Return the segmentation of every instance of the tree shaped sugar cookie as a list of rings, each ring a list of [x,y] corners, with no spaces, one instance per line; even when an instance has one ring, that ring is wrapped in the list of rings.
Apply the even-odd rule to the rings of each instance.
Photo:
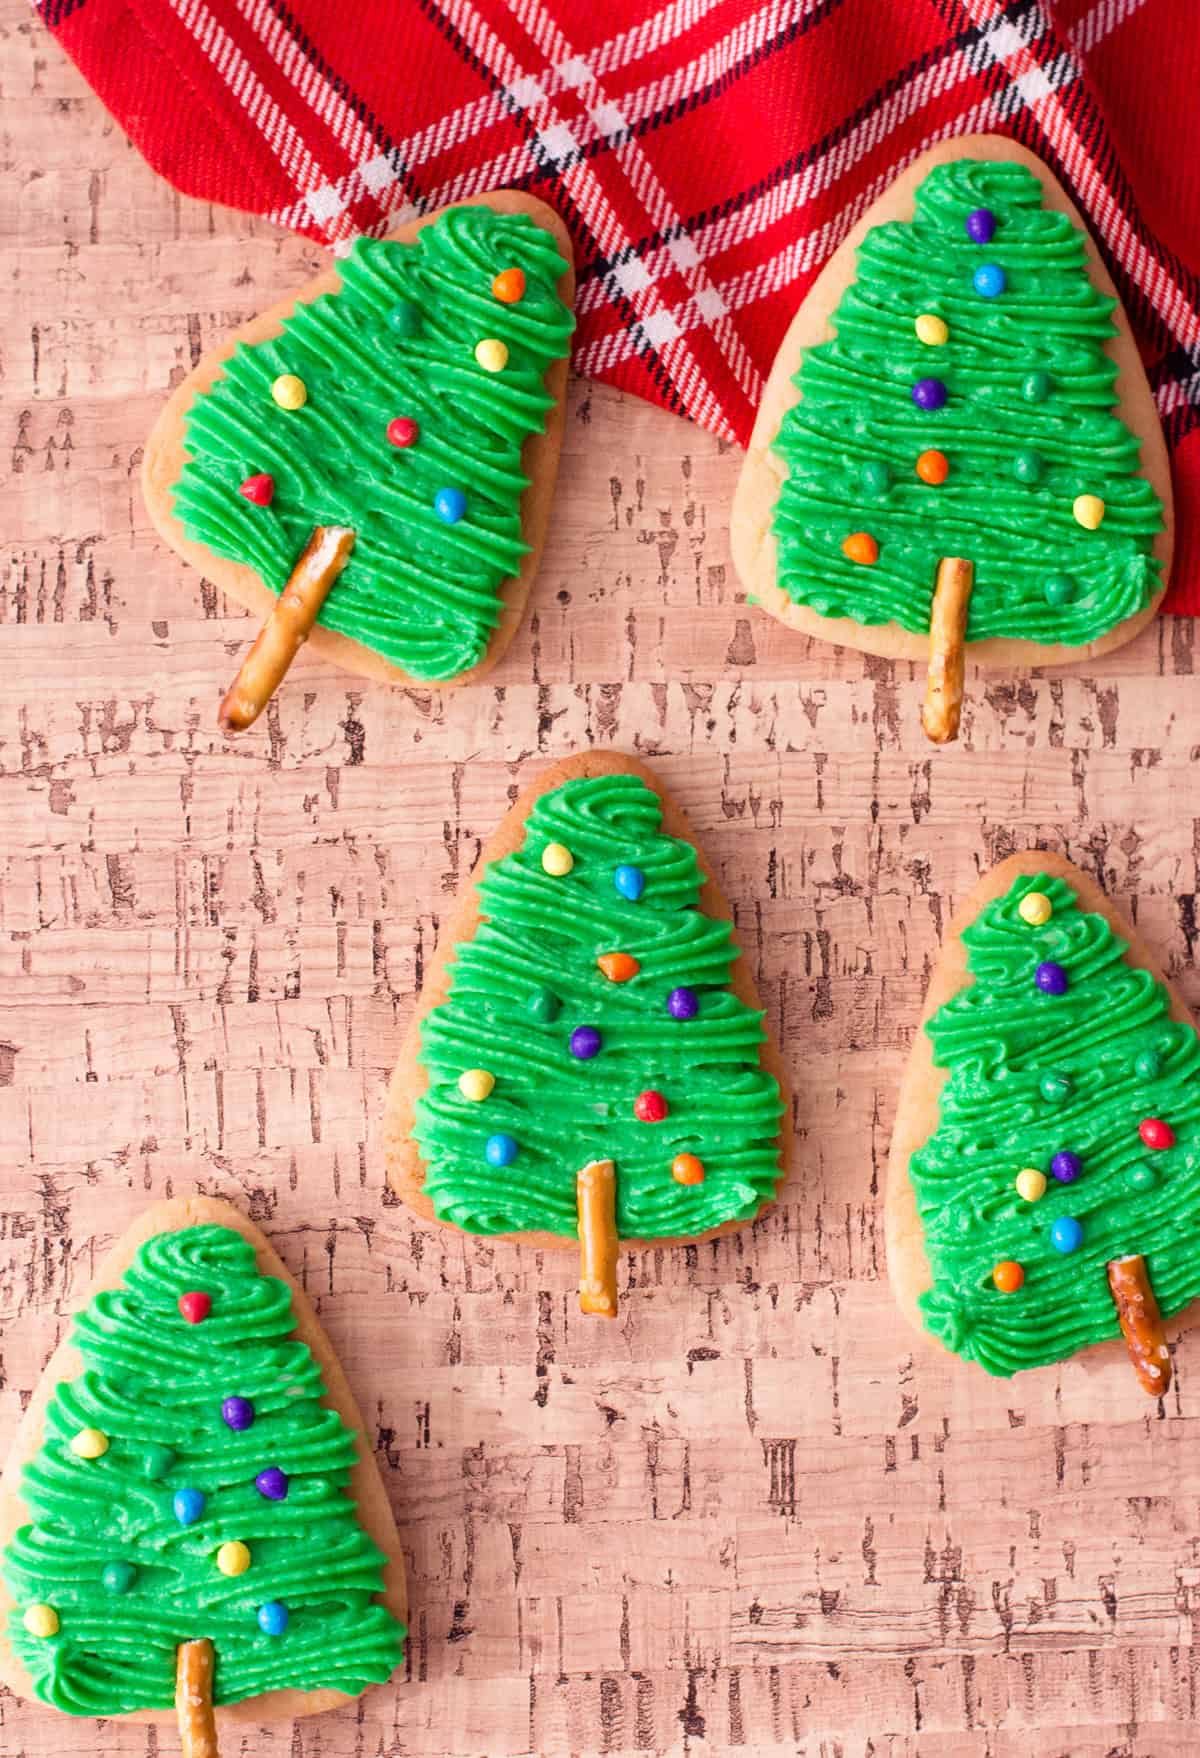
[[[951,929],[902,1088],[891,1160],[887,1211],[889,1271],[904,1311],[949,1349],[1001,1376],[1061,1360],[1122,1333],[1140,1381],[1154,1395],[1167,1391],[1171,1367],[1161,1323],[1200,1295],[1200,1232],[1190,1219],[1200,1200],[1200,1042],[1184,1006],[1093,883],[1058,857],[1035,851],[1008,859],[981,882]]]
[[[221,724],[232,731],[252,723],[311,630],[328,656],[375,677],[440,684],[475,675],[501,655],[520,619],[546,528],[560,437],[573,286],[566,232],[552,211],[530,196],[507,191],[443,210],[383,240],[359,240],[348,257],[298,296],[255,319],[194,369],[169,401],[149,442],[144,469],[146,503],[163,536],[233,595],[268,619],[221,708]]]
[[[1018,145],[994,136],[945,143],[922,156],[864,217],[813,286],[775,361],[739,486],[733,516],[734,555],[743,581],[767,609],[794,628],[874,653],[929,661],[924,730],[938,743],[957,735],[966,656],[995,665],[1058,663],[1093,656],[1133,637],[1162,595],[1170,552],[1170,493],[1165,450],[1151,395],[1114,288],[1074,208],[1047,168]]]
[[[377,1470],[354,1431],[361,1426],[348,1389],[308,1303],[257,1230],[227,1205],[197,1198],[158,1205],[117,1246],[30,1406],[0,1488],[0,1566],[7,1602],[0,1671],[13,1688],[71,1714],[179,1721],[184,1758],[207,1758],[216,1751],[216,1724],[226,1718],[283,1719],[328,1708],[389,1677],[403,1655],[405,1596],[395,1530]]]
[[[544,1243],[579,1242],[583,1310],[615,1316],[619,1241],[683,1240],[753,1218],[774,1195],[781,1176],[782,1070],[720,895],[699,859],[681,816],[646,771],[632,759],[589,753],[559,764],[513,808],[487,847],[444,937],[392,1080],[388,1125],[389,1173],[396,1188],[419,1212],[476,1233],[532,1236]]]

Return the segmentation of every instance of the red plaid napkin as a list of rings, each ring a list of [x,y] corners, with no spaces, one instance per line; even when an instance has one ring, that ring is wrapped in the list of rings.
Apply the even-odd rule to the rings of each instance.
[[[386,229],[432,207],[496,186],[525,186],[554,203],[573,230],[580,268],[575,367],[690,417],[724,438],[745,443],[774,353],[802,294],[864,208],[917,153],[936,140],[971,131],[1007,131],[1048,160],[1089,218],[1136,328],[1172,453],[1181,538],[1169,609],[1200,613],[1200,542],[1191,533],[1200,496],[1200,142],[1195,125],[1200,45],[1193,0],[650,0],[252,0],[39,0],[41,15],[150,163],[186,193],[258,212],[331,243]]]

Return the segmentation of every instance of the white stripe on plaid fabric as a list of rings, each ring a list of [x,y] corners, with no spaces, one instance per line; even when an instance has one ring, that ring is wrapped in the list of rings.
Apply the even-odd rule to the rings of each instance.
[[[824,0],[803,0],[798,9],[794,0],[772,0],[700,56],[668,77],[649,83],[622,99],[620,107],[621,127],[609,133],[610,116],[603,110],[592,116],[582,112],[571,120],[576,151],[581,152],[601,141],[610,146],[613,139],[660,114],[662,105],[677,102],[701,85],[711,84],[730,73],[745,57],[808,13],[817,11]],[[426,193],[427,205],[434,207],[528,177],[535,164],[529,143],[520,143],[485,163],[474,166]]]
[[[707,257],[715,257],[744,243],[793,212],[804,207],[854,168],[903,122],[962,81],[977,74],[992,57],[984,36],[932,65],[922,69],[858,125],[819,156],[748,204],[691,231],[690,236]],[[604,288],[591,281],[580,290],[576,308],[582,316],[603,300]],[[652,272],[658,272],[660,255],[670,249],[669,241],[642,258]]]
[[[289,120],[267,92],[237,46],[203,0],[170,0],[173,10],[226,83],[230,93],[258,129],[271,152],[300,193],[319,189],[328,179]]]
[[[1009,41],[1001,59],[1024,103],[1032,111],[1082,198],[1089,219],[1128,276],[1156,310],[1172,336],[1191,352],[1200,346],[1200,316],[1185,291],[1137,235],[1061,103],[1057,88],[1067,80],[1052,80],[1031,54],[1028,43],[1024,39]],[[1080,24],[1087,27],[1092,46],[1141,7],[1145,0],[1110,0],[1101,8],[1095,6]],[[1041,4],[1034,12],[1043,31],[1051,27]],[[1072,78],[1083,72],[1073,53],[1068,54]],[[965,0],[976,8],[990,0]]]
[[[693,304],[708,320],[716,343],[744,395],[756,402],[763,384],[693,243],[677,245],[672,264],[688,288]],[[560,69],[574,62],[579,78],[574,90],[592,118],[616,110],[583,61],[574,57],[570,43],[540,0],[527,0],[518,16],[542,53],[557,60]],[[683,234],[683,222],[638,140],[630,135],[616,149],[615,155],[654,230]],[[685,406],[699,399],[695,418],[705,425],[724,422],[714,390],[680,336],[664,335],[655,348],[676,383]],[[648,291],[654,280],[639,267],[631,286],[628,274],[622,282],[620,269],[612,274],[611,296],[624,296],[637,308],[641,291]],[[644,341],[653,343],[654,314],[642,326]]]
[[[679,0],[656,15],[608,40],[590,58],[593,75],[598,78],[633,64],[694,28],[725,0]],[[508,107],[503,91],[489,91],[405,140],[394,155],[410,172],[502,120]],[[363,193],[382,201],[384,191],[397,181],[398,172],[391,156],[373,151],[333,184],[344,206]],[[545,65],[532,79],[549,96],[569,88],[569,76],[557,65]],[[307,221],[302,203],[273,212],[269,218],[281,226],[294,227]],[[383,214],[380,229],[403,222],[420,211],[409,203]],[[440,8],[450,26],[458,28],[460,0],[450,0]],[[476,182],[465,194],[475,194],[485,187],[499,187],[506,179]],[[443,198],[431,197],[429,207],[444,205]]]
[[[629,248],[630,238],[590,161],[578,158],[568,145],[570,130],[560,112],[467,0],[458,7],[458,28],[469,48],[507,88],[512,103],[525,111],[532,132],[546,157],[557,157],[560,148],[568,161],[559,172],[561,183],[577,207],[584,224],[605,254]],[[638,321],[627,333],[638,351],[652,345],[671,380],[684,411],[703,425],[729,430],[714,393],[675,326],[655,284],[625,287],[623,292]],[[532,0],[522,24],[546,57],[561,63],[572,58],[571,46],[542,8]],[[532,151],[532,140],[522,150]]]
[[[936,141],[993,127],[1022,107],[1033,83],[1026,78],[1023,89],[1016,81],[976,104],[922,138],[891,169],[823,225],[797,239],[774,258],[720,284],[719,292],[730,310],[740,309],[799,279],[830,255],[861,215],[905,167]],[[812,165],[758,203],[744,224],[739,214],[714,222],[714,228],[726,228],[710,255],[748,239],[792,209],[802,207],[867,152],[880,136],[868,136],[867,124],[839,144],[841,150]],[[966,70],[947,64],[929,71],[940,79],[918,76],[911,89],[911,98],[885,131],[977,67],[980,52],[990,58],[1012,44],[1004,20],[961,54],[972,62]],[[575,364],[579,372],[599,377],[631,356],[628,338],[619,332],[598,338],[577,353]],[[1042,96],[1075,78],[1079,70],[1072,55],[1064,53],[1038,71],[1037,89]],[[1103,23],[1113,30],[1146,1],[1122,0],[1118,10],[1106,5]],[[686,303],[674,309],[674,319],[683,331],[699,320]],[[1106,189],[1104,193],[1107,208],[1128,228]],[[1043,33],[1050,27],[1040,8],[1034,15]],[[1103,34],[1093,25],[1093,44]],[[1031,40],[1022,37],[1021,48],[1028,49]],[[910,96],[901,92],[893,102]]]

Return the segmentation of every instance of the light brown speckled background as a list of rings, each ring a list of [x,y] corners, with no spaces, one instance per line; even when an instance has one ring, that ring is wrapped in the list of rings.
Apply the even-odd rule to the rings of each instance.
[[[330,1717],[253,1736],[225,1758],[417,1758],[726,1753],[767,1758],[1180,1758],[1194,1750],[1200,1646],[1200,1335],[1184,1335],[1164,1417],[1121,1370],[1076,1364],[1006,1387],[925,1350],[896,1316],[883,1271],[880,1184],[906,1042],[948,914],[986,864],[1038,836],[1106,880],[1196,1004],[1196,625],[1163,621],[1096,669],[1017,679],[972,674],[960,745],[932,753],[919,730],[920,669],[806,643],[737,600],[724,523],[740,460],[698,432],[611,392],[572,387],[557,520],[525,629],[487,684],[446,698],[371,689],[306,658],[256,734],[227,747],[212,718],[252,624],[154,540],[138,499],[139,449],[167,388],[223,331],[318,267],[319,252],[245,218],[184,201],[152,177],[21,0],[0,0],[0,97],[7,199],[0,207],[0,1325],[0,1445],[6,1442],[100,1250],[144,1203],[193,1182],[244,1203],[309,1290],[359,1396],[401,1525],[414,1618],[410,1676]],[[389,1071],[445,906],[512,788],[588,738],[642,750],[689,814],[728,893],[790,1059],[806,1135],[781,1206],[756,1228],[690,1255],[646,1253],[622,1265],[622,1321],[610,1327],[576,1315],[570,1254],[517,1253],[426,1229],[386,1198],[376,1127]],[[70,1722],[0,1695],[4,1758],[175,1758],[170,1736]]]

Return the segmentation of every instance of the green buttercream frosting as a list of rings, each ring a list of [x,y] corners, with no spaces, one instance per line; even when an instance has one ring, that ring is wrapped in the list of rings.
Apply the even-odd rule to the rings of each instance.
[[[702,877],[693,847],[662,832],[658,795],[636,776],[573,779],[539,798],[527,821],[522,847],[487,866],[480,883],[481,926],[457,951],[448,997],[424,1021],[421,1056],[429,1086],[417,1104],[415,1135],[427,1165],[425,1187],[440,1218],[475,1232],[539,1230],[576,1235],[576,1175],[589,1161],[612,1158],[616,1165],[618,1230],[625,1239],[695,1235],[723,1221],[751,1218],[775,1192],[782,1102],[778,1083],[761,1067],[762,1015],[733,994],[728,983],[737,951],[729,921],[706,916],[698,906]],[[457,1084],[460,1073],[479,1067],[494,1074],[496,1087],[482,1104],[462,1097]],[[597,967],[598,956],[616,951],[632,954],[641,968],[629,982],[611,982]],[[663,1094],[670,1114],[661,1122],[638,1121],[633,1102],[647,1090]],[[542,869],[542,852],[550,842],[563,844],[575,859],[570,873],[554,878]],[[696,1154],[706,1169],[703,1183],[683,1186],[671,1174],[679,1153]],[[615,870],[627,864],[645,875],[645,891],[633,902],[616,890]],[[489,1165],[484,1149],[494,1133],[512,1137],[518,1153],[508,1166]],[[602,1048],[587,1060],[571,1054],[571,1034],[584,1025],[599,1030]],[[685,1021],[670,1016],[667,998],[677,987],[694,990],[699,1012]]]
[[[295,308],[278,337],[236,349],[210,390],[196,397],[186,418],[185,445],[189,456],[174,491],[174,508],[189,537],[223,557],[247,563],[274,592],[281,590],[316,524],[348,526],[356,532],[355,549],[320,613],[320,624],[361,642],[418,679],[451,679],[481,660],[500,613],[499,588],[518,571],[526,550],[519,505],[528,481],[520,463],[524,440],[543,429],[554,400],[544,386],[548,367],[567,353],[574,318],[556,290],[567,267],[551,234],[528,217],[468,206],[449,211],[420,231],[414,244],[360,240],[340,267],[341,289]],[[289,412],[273,402],[271,384],[283,373],[298,376],[308,389],[305,406]],[[524,271],[525,293],[516,303],[502,303],[490,291],[496,274],[513,266]],[[237,492],[243,479],[264,472],[274,478],[274,495],[268,506],[253,506]],[[494,337],[510,350],[504,370],[491,373],[475,360],[476,343]],[[445,524],[435,510],[435,496],[446,487],[466,495],[465,515]],[[387,439],[390,421],[408,416],[420,427],[415,443],[399,448]]]
[[[936,166],[917,190],[914,218],[873,227],[858,250],[858,272],[833,314],[834,339],[806,350],[797,379],[801,399],[786,414],[772,449],[787,471],[774,511],[778,582],[791,599],[824,615],[926,633],[939,559],[959,555],[975,564],[967,639],[1008,636],[1044,643],[1087,643],[1144,607],[1158,588],[1159,564],[1150,551],[1164,516],[1155,490],[1138,472],[1140,442],[1114,413],[1116,367],[1105,351],[1115,306],[1089,279],[1083,235],[1066,215],[1043,207],[1040,180],[1021,163],[961,160]],[[928,449],[944,453],[950,470],[942,486],[931,486],[916,476],[916,459]],[[845,537],[862,529],[880,545],[874,565],[853,562],[841,552]],[[1074,519],[1073,503],[1083,493],[1105,501],[1103,524],[1088,531]],[[938,378],[949,393],[942,408],[924,411],[911,396],[922,378]],[[993,212],[997,228],[989,244],[974,243],[965,230],[966,216],[979,208]],[[974,287],[975,271],[986,264],[1000,267],[1007,283],[999,296],[983,297]],[[950,335],[943,345],[925,345],[914,326],[923,313],[943,318]]]
[[[24,1473],[22,1495],[32,1521],[19,1529],[0,1560],[15,1606],[8,1633],[41,1698],[68,1713],[101,1716],[173,1706],[177,1644],[208,1637],[216,1650],[214,1701],[230,1703],[278,1688],[333,1689],[352,1694],[387,1679],[402,1657],[403,1627],[380,1600],[385,1557],[361,1527],[347,1489],[356,1454],[355,1435],[326,1404],[320,1368],[307,1346],[295,1338],[290,1289],[257,1271],[254,1247],[234,1230],[208,1225],[152,1237],[139,1251],[120,1287],[100,1292],[76,1319],[72,1339],[85,1364],[79,1379],[58,1385],[47,1409],[43,1445]],[[251,1566],[238,1577],[222,1574],[215,1561],[219,1546],[234,1539],[250,1547]],[[35,1602],[57,1611],[60,1632],[47,1640],[27,1633],[22,1614]],[[175,1517],[174,1494],[186,1486],[207,1498],[201,1518],[186,1527]],[[110,1445],[99,1459],[78,1458],[69,1443],[85,1427],[102,1431]],[[195,1326],[180,1316],[178,1297],[192,1290],[211,1295],[211,1315]],[[232,1395],[252,1402],[253,1425],[236,1433],[222,1417],[222,1402]],[[272,1502],[259,1493],[254,1479],[273,1465],[289,1478],[286,1499]],[[290,1618],[282,1636],[262,1633],[257,1608],[273,1600],[286,1606]]]
[[[1002,1376],[1062,1359],[1091,1344],[1120,1334],[1105,1267],[1113,1258],[1141,1254],[1162,1313],[1174,1314],[1200,1293],[1200,1245],[1189,1217],[1200,1202],[1200,1046],[1192,1026],[1171,1020],[1167,990],[1145,970],[1126,962],[1126,946],[1101,915],[1084,912],[1062,879],[1020,877],[1004,896],[991,902],[964,934],[972,983],[960,989],[927,1023],[937,1065],[947,1071],[937,1130],[909,1163],[934,1283],[921,1300],[927,1326],[948,1348]],[[1050,1229],[1064,1215],[1082,1223],[1083,1243],[1067,1255],[1054,1248]],[[1070,986],[1061,997],[1041,992],[1034,981],[1038,965],[1049,961],[1065,968]],[[1017,911],[1029,891],[1045,894],[1054,911],[1043,927],[1029,927]],[[1175,1133],[1175,1146],[1155,1150],[1143,1144],[1138,1126],[1145,1118],[1163,1119]],[[1047,1193],[1032,1204],[1019,1197],[1014,1179],[1027,1166],[1047,1174]],[[1025,1269],[1025,1284],[1013,1294],[997,1291],[991,1273],[1000,1261],[1015,1261]],[[1064,1150],[1078,1154],[1083,1166],[1075,1183],[1058,1183],[1051,1173],[1051,1159]]]

